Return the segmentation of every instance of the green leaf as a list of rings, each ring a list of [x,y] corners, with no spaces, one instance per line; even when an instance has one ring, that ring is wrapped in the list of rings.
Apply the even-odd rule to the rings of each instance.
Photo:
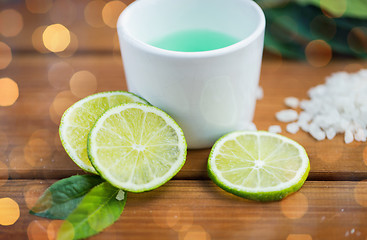
[[[99,176],[85,175],[77,175],[58,181],[49,187],[38,200],[34,207],[30,211],[31,214],[42,217],[53,219],[65,219],[77,206],[81,201],[86,194],[94,187],[104,181]]]
[[[317,40],[324,40],[331,48],[333,52],[337,54],[353,56],[363,58],[367,58],[367,51],[364,44],[367,36],[367,32],[365,26],[367,26],[367,20],[341,17],[342,18],[329,18],[324,15],[320,9],[311,5],[304,6],[291,2],[281,7],[264,9],[266,17],[267,24],[265,36],[265,47],[269,50],[278,53],[285,57],[296,58],[300,59],[305,58],[305,48],[310,41]]]
[[[105,181],[92,189],[85,197],[74,211],[67,217],[66,221],[62,224],[58,233],[58,240],[69,239],[83,239],[98,233],[115,222],[120,216],[124,208],[126,201],[126,193],[114,187]]]
[[[304,5],[310,4],[323,9],[335,16],[351,17],[365,19],[367,19],[367,1],[365,0],[322,0],[324,1],[316,0],[297,0],[298,3]]]

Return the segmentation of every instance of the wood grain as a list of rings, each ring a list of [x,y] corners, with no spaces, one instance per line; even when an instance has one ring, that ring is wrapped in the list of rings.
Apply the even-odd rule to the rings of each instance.
[[[94,17],[100,19],[102,22],[101,26],[95,27],[89,25],[85,19],[85,8],[90,1],[86,0],[53,0],[54,4],[52,6],[47,12],[39,14],[30,12],[25,4],[25,0],[19,1],[7,1],[1,6],[1,10],[6,9],[13,9],[22,15],[23,25],[19,34],[15,37],[5,38],[1,38],[1,41],[3,41],[11,47],[14,52],[21,53],[38,53],[32,42],[32,38],[37,28],[50,25],[55,23],[64,25],[71,32],[76,36],[77,40],[78,52],[87,52],[91,50],[98,52],[108,52],[110,53],[119,51],[117,37],[116,28],[110,27],[103,23],[101,13],[95,13]],[[135,0],[122,0],[121,2],[127,6]],[[36,39],[42,42],[42,35]],[[33,2],[33,4],[37,4],[37,2]]]
[[[41,176],[48,178],[60,178],[76,174],[81,172],[65,153],[58,139],[58,121],[62,112],[56,114],[51,110],[55,100],[65,104],[63,109],[79,99],[71,93],[69,84],[70,76],[65,73],[65,77],[61,77],[62,82],[55,88],[49,77],[48,72],[54,65],[62,61],[70,65],[74,72],[85,70],[89,71],[97,77],[97,92],[111,90],[127,90],[122,64],[119,57],[106,54],[85,54],[77,55],[72,58],[63,60],[53,55],[20,55],[16,54],[12,63],[8,68],[2,71],[3,76],[9,77],[18,83],[20,95],[16,103],[9,107],[0,107],[0,131],[6,135],[7,143],[6,150],[2,151],[0,158],[5,164],[0,165],[0,173],[7,171],[10,178],[33,178]],[[294,135],[285,132],[286,124],[278,122],[275,118],[275,113],[285,108],[283,99],[288,96],[295,96],[301,99],[307,97],[307,91],[310,87],[323,83],[325,78],[334,72],[346,69],[351,64],[362,67],[367,66],[366,62],[358,61],[334,61],[324,68],[316,69],[303,62],[288,61],[266,58],[263,63],[260,84],[264,91],[264,98],[258,101],[254,120],[259,130],[267,130],[270,125],[278,124],[282,127],[284,135],[292,138],[304,146],[310,158],[311,170],[309,180],[361,180],[367,178],[367,161],[362,153],[366,151],[367,143],[360,143],[344,144],[342,136],[338,136],[334,139],[317,142],[308,134],[301,131]],[[186,164],[176,177],[176,179],[207,179],[206,164],[210,149],[189,151]],[[32,150],[40,157],[29,162],[22,152],[28,145],[34,134],[43,130],[49,133],[38,136],[48,144],[35,146]],[[52,153],[41,159],[42,153],[46,150]],[[65,94],[64,98],[59,99],[60,94]],[[16,159],[16,164],[11,163]]]
[[[281,202],[263,203],[248,201],[225,192],[209,181],[183,180],[174,180],[153,191],[139,194],[129,193],[125,209],[120,219],[113,225],[92,239],[156,239],[187,239],[191,236],[198,236],[189,239],[286,239],[289,234],[305,234],[310,236],[314,239],[344,239],[347,233],[351,239],[364,239],[367,235],[366,208],[359,205],[356,199],[360,202],[366,203],[367,195],[357,194],[356,186],[363,189],[367,188],[367,182],[338,182],[308,181],[300,191]],[[36,200],[40,190],[54,182],[50,180],[9,180],[0,190],[0,197],[10,197],[20,205],[21,217],[14,225],[7,227],[0,226],[1,236],[14,237],[18,239],[26,239],[30,234],[34,239],[43,239],[52,220],[47,220],[28,214],[28,208]]]
[[[307,89],[324,82],[326,77],[337,71],[356,71],[367,66],[367,61],[350,59],[333,59],[326,67],[314,68],[306,62],[291,61],[265,53],[262,69],[260,83],[264,91],[264,98],[257,102],[254,120],[259,130],[267,130],[270,125],[279,124],[283,130],[282,134],[295,140],[304,146],[310,158],[311,170],[307,181],[300,191],[280,202],[260,203],[245,200],[225,192],[208,180],[206,165],[210,149],[189,150],[186,163],[181,171],[168,183],[153,191],[139,194],[128,194],[128,200],[122,216],[115,224],[91,239],[160,239],[199,240],[234,239],[280,239],[284,240],[367,239],[367,181],[359,181],[367,178],[367,143],[344,144],[342,135],[334,139],[317,142],[308,134],[301,131],[294,135],[285,132],[286,124],[278,122],[274,117],[276,112],[285,108],[283,98],[290,96],[307,99]],[[10,65],[0,71],[0,78],[9,77],[17,83],[19,88],[19,97],[13,105],[0,108],[0,198],[11,198],[20,205],[20,218],[11,226],[0,226],[0,240],[17,239],[42,240],[53,240],[59,222],[32,216],[28,211],[45,189],[58,179],[84,173],[70,159],[62,148],[58,134],[58,126],[61,115],[65,109],[80,98],[75,96],[75,92],[82,89],[71,89],[70,80],[73,74],[79,71],[89,71],[97,79],[97,86],[92,92],[127,89],[117,40],[116,29],[107,26],[93,27],[87,24],[84,10],[89,0],[52,0],[54,6],[43,14],[30,13],[24,1],[5,1],[0,10],[13,9],[22,15],[23,26],[19,34],[13,37],[1,37],[0,41],[5,43],[11,48],[12,58]],[[37,28],[50,25],[58,22],[66,26],[77,40],[77,49],[67,48],[66,54],[39,53],[31,39]],[[35,41],[42,50],[42,36],[40,31]],[[121,0],[126,6],[134,0]],[[54,71],[61,63],[63,70]],[[7,56],[0,54],[0,61]],[[70,46],[75,46],[75,38]],[[49,2],[45,1],[27,1],[32,2]]]

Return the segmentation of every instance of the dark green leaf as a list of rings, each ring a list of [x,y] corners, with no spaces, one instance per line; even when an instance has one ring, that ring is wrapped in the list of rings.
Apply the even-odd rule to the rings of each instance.
[[[99,176],[85,175],[77,175],[58,181],[50,186],[38,200],[34,207],[30,211],[31,214],[42,217],[53,219],[65,219],[77,206],[81,201],[86,194],[94,187],[104,181]]]
[[[296,58],[305,58],[305,48],[310,41],[317,40],[324,40],[331,48],[334,53],[359,57],[363,58],[367,58],[367,51],[365,43],[367,38],[367,28],[362,26],[367,26],[367,20],[341,17],[342,18],[329,18],[324,15],[320,8],[315,7],[312,5],[301,5],[291,2],[280,7],[264,9],[267,23],[265,37],[265,46],[268,50],[280,53],[285,57]]]
[[[115,222],[120,216],[124,208],[126,201],[126,193],[114,187],[105,181],[92,189],[84,198],[78,206],[67,218],[60,228],[58,235],[58,239],[83,239],[98,233]],[[117,200],[122,198],[120,193],[117,198],[118,192],[123,193],[123,200]]]
[[[349,17],[353,17],[358,18],[367,19],[367,1],[365,0],[341,0],[343,1],[337,0],[322,1],[318,0],[297,0],[298,3],[303,4],[310,4],[320,8],[324,9],[333,15],[338,16]]]

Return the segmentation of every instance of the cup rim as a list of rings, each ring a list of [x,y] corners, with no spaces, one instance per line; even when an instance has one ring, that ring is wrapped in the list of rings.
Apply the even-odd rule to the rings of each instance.
[[[260,20],[255,30],[248,36],[244,38],[238,42],[228,46],[221,48],[207,51],[189,52],[178,51],[168,50],[156,47],[149,44],[137,38],[127,30],[124,24],[125,20],[130,17],[131,9],[133,9],[135,5],[140,4],[145,0],[137,0],[126,7],[120,15],[117,22],[117,29],[119,33],[121,32],[127,41],[132,45],[145,51],[153,54],[167,56],[171,57],[186,58],[195,58],[210,57],[227,54],[238,50],[245,47],[254,41],[260,35],[264,32],[265,28],[265,16],[263,11],[259,5],[255,2],[251,0],[236,0],[239,1],[246,2],[254,8],[258,16],[260,16]],[[151,2],[151,0],[146,0],[146,2]]]

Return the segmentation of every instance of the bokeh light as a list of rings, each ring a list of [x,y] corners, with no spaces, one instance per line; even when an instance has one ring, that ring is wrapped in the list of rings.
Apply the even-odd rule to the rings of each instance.
[[[69,81],[72,76],[74,72],[73,68],[72,67],[69,63],[60,61],[54,64],[49,68],[48,73],[48,79],[51,85],[56,89],[61,90],[65,90],[69,88]]]
[[[118,18],[122,11],[126,8],[126,4],[120,1],[109,1],[104,7],[102,11],[102,16],[104,23],[108,26],[112,28],[116,28]]]
[[[75,1],[69,0],[54,0],[53,6],[49,12],[50,18],[54,23],[57,23],[62,24],[67,26],[72,24],[75,20],[77,15],[77,6],[75,5]]]
[[[41,185],[39,184],[35,185],[31,184],[33,185],[27,185],[24,190],[24,197],[26,205],[29,208],[27,209],[32,209],[35,205],[40,196],[41,196],[46,189],[46,186],[42,184]]]
[[[176,207],[172,207],[167,211],[166,220],[167,226],[173,229],[178,232],[185,231],[189,229],[193,224],[194,220],[194,214],[192,210],[188,208]]]
[[[21,14],[17,11],[13,9],[6,9],[0,12],[0,34],[1,34],[6,37],[13,37],[19,34],[21,31],[23,27],[23,19]]]
[[[9,65],[12,60],[12,54],[11,49],[8,45],[3,42],[0,41],[0,70],[3,69],[4,69]]]
[[[47,26],[40,26],[36,28],[32,34],[32,44],[33,46],[38,52],[43,53],[47,53],[50,51],[44,46],[43,41],[43,32],[46,30]]]
[[[51,104],[49,108],[49,114],[51,121],[57,125],[61,124],[60,123],[61,117],[56,111],[54,108],[53,104]]]
[[[64,26],[60,24],[55,24],[48,26],[43,33],[43,42],[46,48],[52,52],[59,52],[63,51],[67,48],[70,43],[70,33],[68,29]]]
[[[61,116],[65,111],[68,108],[75,102],[75,98],[73,94],[69,91],[63,91],[56,95],[56,96],[52,104],[57,114]]]
[[[47,232],[48,240],[56,240],[57,238],[57,234],[61,226],[64,222],[64,220],[52,220],[49,224],[47,228]]]
[[[39,189],[38,188],[37,192],[33,192],[33,195],[32,192],[28,193],[29,195],[25,196],[25,198],[28,196],[29,196],[29,199],[26,199],[27,202],[28,200],[27,207],[31,207],[33,212],[37,213],[46,211],[46,210],[51,208],[53,203],[52,194],[50,191],[44,191],[40,196],[42,195],[43,201],[41,205],[36,205],[37,199],[39,198],[34,199],[38,194]]]
[[[32,13],[39,14],[45,13],[49,11],[53,4],[53,1],[51,0],[25,0],[26,5],[28,10]]]
[[[44,129],[42,128],[34,131],[31,135],[30,140],[39,139],[43,139],[49,142],[49,141],[53,141],[52,140],[57,133],[59,131],[55,130],[55,132],[48,129]]]
[[[288,235],[286,240],[312,240],[312,239],[311,235],[307,234],[290,234]]]
[[[335,146],[334,147],[330,147],[330,142],[328,141],[320,141],[315,145],[316,155],[320,160],[321,160],[329,165],[330,164],[332,164],[336,162],[341,158],[342,158],[344,151],[341,149]]]
[[[329,44],[322,40],[313,40],[306,45],[305,52],[306,58],[310,65],[311,65],[315,67],[322,67],[327,65],[330,61],[332,57],[332,50]]]
[[[58,234],[62,234],[62,239],[74,239],[75,231],[73,226],[69,221],[65,220],[61,225],[59,228],[58,233]]]
[[[358,182],[355,187],[354,190],[354,197],[357,203],[362,206],[365,207],[367,207],[367,180],[363,180],[365,181]]]
[[[78,100],[79,99],[75,97],[71,91],[62,91],[56,95],[49,109],[49,111],[50,117],[53,122],[58,125],[60,121],[61,117],[65,110]]]
[[[156,225],[157,226],[161,228],[168,228],[167,221],[167,211],[169,210],[163,209],[150,209],[149,211]]]
[[[0,153],[3,152],[5,152],[7,148],[9,143],[8,140],[7,136],[4,132],[0,130]]]
[[[19,96],[19,90],[18,86],[16,82],[9,78],[0,78],[0,106],[10,106],[14,104],[18,98]]]
[[[50,146],[47,141],[44,140],[39,138],[33,138],[27,143],[24,149],[24,156],[27,163],[33,167],[40,166],[44,166],[46,162],[50,162],[52,155],[52,151]]]
[[[335,18],[342,17],[345,12],[347,8],[347,0],[337,0],[339,1],[331,0],[320,0],[320,7],[322,11],[326,16]],[[332,12],[330,11],[329,6],[332,6]]]
[[[84,10],[84,14],[85,20],[89,25],[96,28],[105,26],[102,16],[102,11],[106,3],[104,2],[106,1],[98,0],[92,0],[94,1],[90,1],[86,6]]]
[[[97,79],[91,72],[83,70],[85,71],[79,71],[74,74],[70,80],[70,88],[72,93],[76,96],[80,98],[83,98],[93,93],[97,90]]]
[[[24,147],[20,147],[20,146],[12,149],[9,155],[9,170],[14,171],[18,173],[23,174],[29,172],[32,168],[27,162],[25,159],[24,154]]]
[[[351,50],[357,53],[367,53],[367,27],[354,27],[350,32],[347,37],[348,44]]]
[[[193,225],[186,231],[180,232],[179,235],[179,240],[210,240],[211,238],[209,233],[200,225]]]
[[[336,32],[336,25],[335,21],[331,18],[327,17],[323,15],[317,15],[310,23],[310,30],[313,35],[318,38],[321,38],[325,40],[330,40],[335,36]]]
[[[0,225],[7,226],[12,225],[19,219],[20,213],[19,204],[18,206],[17,202],[10,198],[1,198],[0,201]]]
[[[70,32],[70,42],[68,46],[65,50],[61,52],[57,52],[56,54],[60,57],[66,58],[71,56],[77,51],[79,43],[77,36],[72,32]]]
[[[283,215],[290,219],[298,219],[304,216],[308,209],[308,200],[306,196],[302,193],[298,192],[295,193],[287,197],[280,202],[281,210],[283,214]]]
[[[48,240],[47,230],[49,223],[49,221],[47,220],[33,220],[29,225],[27,229],[27,233],[28,237],[29,240]]]

